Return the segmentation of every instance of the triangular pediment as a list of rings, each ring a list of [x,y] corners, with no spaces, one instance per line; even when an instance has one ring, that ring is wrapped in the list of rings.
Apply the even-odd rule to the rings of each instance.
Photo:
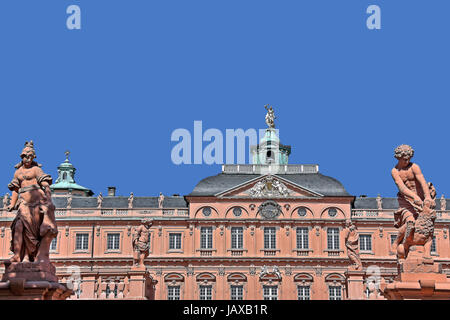
[[[217,197],[255,198],[318,198],[323,197],[323,195],[287,180],[276,175],[266,174],[268,175],[263,175],[239,185],[233,187],[229,189],[216,194]]]

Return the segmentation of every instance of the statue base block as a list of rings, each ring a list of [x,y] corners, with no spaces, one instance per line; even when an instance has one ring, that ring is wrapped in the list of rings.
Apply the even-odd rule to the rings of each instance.
[[[428,262],[423,260],[423,259],[418,258],[416,259],[409,259],[404,262],[399,264],[399,269],[400,273],[441,273],[441,265],[437,263],[432,263],[434,262],[428,263]]]
[[[348,283],[348,295],[349,299],[356,300],[361,300],[365,299],[364,294],[364,280],[365,272],[354,267],[349,267],[349,268],[346,274],[347,275]]]
[[[128,299],[135,300],[140,300],[145,299],[146,293],[146,283],[148,278],[148,274],[146,270],[145,266],[133,266],[129,273],[129,290]]]
[[[58,283],[58,279],[55,274],[55,268],[50,262],[46,263],[36,262],[11,262],[7,260],[3,262],[5,266],[5,272],[2,277],[0,284],[0,300],[64,300],[72,294],[72,290],[67,288],[65,284]]]
[[[58,279],[55,274],[56,270],[54,266],[49,262],[47,263],[35,262],[11,262],[7,260],[4,262],[5,268],[5,272],[2,278],[2,281],[7,281],[11,279],[18,278],[23,278],[30,281],[43,281],[58,282]]]
[[[390,300],[409,300],[413,299],[424,300],[446,300],[450,299],[450,281],[447,280],[447,276],[442,273],[440,264],[436,263],[424,263],[424,261],[415,261],[415,258],[399,263],[399,274],[393,283],[386,284],[382,285],[381,289],[385,297]]]

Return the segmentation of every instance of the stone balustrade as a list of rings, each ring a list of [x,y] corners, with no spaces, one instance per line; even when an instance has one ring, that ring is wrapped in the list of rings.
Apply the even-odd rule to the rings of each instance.
[[[282,174],[288,174],[311,173],[319,173],[319,168],[317,164],[303,164],[295,165],[297,164],[287,165],[272,165],[250,164],[226,164],[222,166],[222,173],[232,173],[236,174],[240,173],[247,174],[259,174],[263,173]]]
[[[110,217],[120,216],[139,217],[150,216],[154,217],[161,216],[179,216],[185,217],[189,216],[189,211],[186,209],[171,208],[167,209],[153,208],[120,209],[99,208],[57,208],[55,211],[55,215],[56,219],[61,218],[95,216],[112,216]],[[12,212],[8,212],[4,209],[0,209],[0,218],[14,219],[16,213]]]
[[[360,218],[367,219],[369,218],[374,219],[382,218],[380,219],[394,219],[394,210],[386,210],[366,209],[354,209],[351,211],[351,215],[352,219],[356,219]],[[450,211],[444,210],[436,210],[436,215],[438,220],[441,219],[450,219]]]

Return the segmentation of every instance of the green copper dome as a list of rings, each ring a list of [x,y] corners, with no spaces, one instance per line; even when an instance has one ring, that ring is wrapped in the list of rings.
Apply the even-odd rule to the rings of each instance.
[[[60,194],[64,194],[71,193],[81,195],[90,196],[94,193],[89,189],[79,185],[76,183],[74,178],[76,169],[69,161],[68,157],[70,152],[66,151],[66,160],[58,166],[58,177],[54,184],[53,183],[50,187],[53,193]]]

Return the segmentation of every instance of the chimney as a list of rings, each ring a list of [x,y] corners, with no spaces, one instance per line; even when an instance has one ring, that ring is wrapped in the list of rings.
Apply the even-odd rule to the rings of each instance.
[[[108,196],[110,197],[114,197],[116,192],[116,187],[108,187]]]

